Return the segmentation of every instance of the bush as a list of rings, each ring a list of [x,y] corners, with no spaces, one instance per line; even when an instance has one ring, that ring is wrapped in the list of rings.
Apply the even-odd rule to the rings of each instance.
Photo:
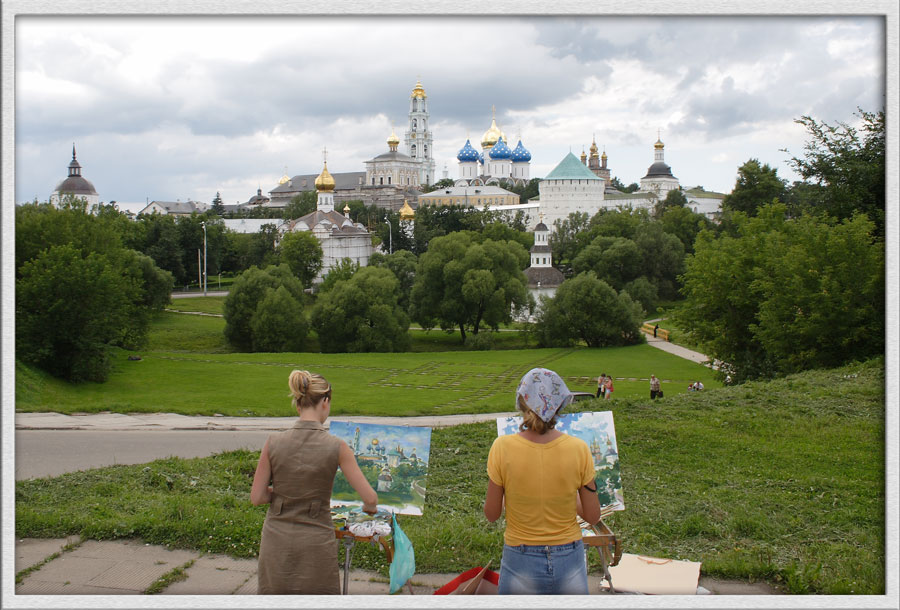
[[[21,266],[16,284],[16,344],[17,356],[69,381],[105,381],[111,368],[109,356],[110,347],[120,342],[130,324],[138,288],[105,255],[94,253],[84,256],[73,245],[62,245],[49,248]]]
[[[260,303],[267,295],[268,291],[284,287],[290,297],[302,307],[304,300],[303,285],[292,273],[287,264],[278,266],[270,266],[263,270],[253,266],[235,279],[224,305],[223,313],[226,324],[224,332],[227,340],[237,348],[246,351],[252,351],[254,347],[252,320]]]
[[[260,301],[250,321],[253,349],[259,352],[272,352],[301,351],[309,326],[306,320],[302,304],[295,299],[283,285],[275,289],[267,289],[265,297]]]
[[[409,346],[409,318],[398,304],[399,282],[391,271],[385,268],[367,267],[360,270],[348,280],[340,280],[327,292],[321,295],[311,314],[312,324],[318,335],[320,345],[323,352],[385,352],[406,351]]]
[[[641,305],[646,313],[655,311],[658,300],[658,296],[656,286],[651,283],[646,277],[642,276],[624,285],[623,289],[630,295],[633,300]]]
[[[579,339],[591,347],[621,346],[641,342],[642,308],[625,292],[617,293],[605,282],[599,279],[590,270],[562,283],[553,299],[542,299],[536,322],[536,333],[539,345],[545,347],[574,345]]]
[[[492,349],[494,340],[494,333],[487,331],[482,331],[476,335],[467,335],[465,343],[466,347],[471,350],[482,351],[487,351]]]

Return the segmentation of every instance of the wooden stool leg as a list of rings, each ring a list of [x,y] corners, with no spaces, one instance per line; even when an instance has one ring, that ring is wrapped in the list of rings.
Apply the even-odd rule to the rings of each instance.
[[[615,589],[614,589],[610,572],[607,558],[603,548],[598,548],[598,552],[600,553],[601,563],[603,573],[603,577],[607,580],[608,584],[609,584],[610,594],[615,594]]]

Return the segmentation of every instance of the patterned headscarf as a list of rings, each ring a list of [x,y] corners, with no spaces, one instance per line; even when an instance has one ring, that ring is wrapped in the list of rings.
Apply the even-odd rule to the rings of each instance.
[[[530,409],[536,413],[543,421],[548,422],[555,416],[558,411],[573,401],[573,396],[560,376],[551,370],[543,368],[534,368],[525,374],[521,380],[516,391],[518,407],[518,397],[521,396]]]

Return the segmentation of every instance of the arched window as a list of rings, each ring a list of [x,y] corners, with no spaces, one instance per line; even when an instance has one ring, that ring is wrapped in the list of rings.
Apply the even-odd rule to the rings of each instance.
[[[383,177],[379,177],[379,184],[382,185],[384,184],[384,179]]]
[[[392,177],[390,176],[388,176],[388,182],[387,182],[389,186],[392,182]]]
[[[414,143],[411,147],[411,155],[412,157],[416,157],[416,146]]]
[[[371,182],[372,185],[375,185],[375,178],[373,175]]]
[[[414,118],[412,124],[412,128],[414,132],[417,128],[417,119]]]

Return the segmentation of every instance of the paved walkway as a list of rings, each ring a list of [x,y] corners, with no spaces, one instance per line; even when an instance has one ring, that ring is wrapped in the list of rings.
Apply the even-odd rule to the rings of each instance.
[[[139,540],[102,541],[82,540],[75,535],[62,539],[17,539],[15,545],[16,595],[137,595],[157,593],[167,595],[253,595],[257,593],[257,559],[236,559],[223,555],[176,549],[144,543]],[[777,592],[767,585],[724,581],[701,576],[697,594],[742,595],[769,595]],[[389,595],[389,579],[379,573],[351,569],[348,590],[349,595]],[[458,574],[415,574],[398,594],[431,595]],[[602,586],[603,580],[593,573],[589,578],[589,590],[592,595],[609,594]]]

